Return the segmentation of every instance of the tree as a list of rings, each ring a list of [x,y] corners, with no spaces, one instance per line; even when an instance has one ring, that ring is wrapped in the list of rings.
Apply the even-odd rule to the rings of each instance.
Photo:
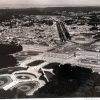
[[[90,25],[96,26],[100,24],[100,20],[99,19],[95,13],[93,13],[90,18],[92,19],[90,21],[89,24]]]

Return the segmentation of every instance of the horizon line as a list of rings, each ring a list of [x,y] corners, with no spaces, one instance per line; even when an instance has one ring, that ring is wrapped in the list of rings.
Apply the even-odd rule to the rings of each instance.
[[[49,5],[33,5],[35,4],[31,5],[30,3],[27,7],[26,5],[25,7],[26,4],[20,4],[20,5],[18,4],[19,5],[15,7],[14,5],[9,7],[10,6],[2,6],[4,5],[0,6],[0,9],[22,9],[35,8],[46,8],[59,7],[100,7],[99,5],[51,5],[53,6]],[[9,5],[13,5],[11,4],[6,4]],[[30,5],[32,6],[29,7],[29,5]],[[23,5],[24,5],[24,6],[20,6]],[[14,6],[14,7],[13,8],[13,6]]]

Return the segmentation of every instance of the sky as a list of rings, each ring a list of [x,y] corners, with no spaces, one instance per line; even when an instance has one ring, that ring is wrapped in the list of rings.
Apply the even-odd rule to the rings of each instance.
[[[13,7],[22,6],[26,7],[30,6],[31,8],[32,5],[37,6],[100,6],[100,0],[0,0],[0,7],[7,6],[5,7],[10,7],[12,4]]]

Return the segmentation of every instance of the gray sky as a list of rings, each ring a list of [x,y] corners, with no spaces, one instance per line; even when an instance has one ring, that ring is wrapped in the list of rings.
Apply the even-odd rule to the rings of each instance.
[[[17,7],[19,5],[23,5],[24,4],[26,6],[32,5],[30,6],[34,5],[38,5],[36,6],[42,5],[49,6],[47,5],[51,6],[49,5],[54,6],[52,5],[61,6],[100,6],[100,0],[0,0],[0,4],[2,8],[4,5],[5,5],[9,7],[9,4],[15,7]]]

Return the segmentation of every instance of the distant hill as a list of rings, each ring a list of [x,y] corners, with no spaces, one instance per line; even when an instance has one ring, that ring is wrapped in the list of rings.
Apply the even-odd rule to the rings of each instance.
[[[76,12],[80,11],[85,12],[96,11],[100,11],[100,7],[92,6],[94,7],[50,7],[42,8],[44,7],[36,8],[17,8],[9,9],[7,8],[3,9],[5,8],[0,9],[0,21],[8,20],[12,18],[12,14],[13,15],[18,18],[19,18],[20,13],[22,16],[23,14],[26,15],[56,15],[58,14],[53,12],[60,12],[64,11],[69,12]]]
[[[92,6],[94,7],[91,6],[89,7],[53,7],[39,8],[18,8],[10,9],[4,8],[6,9],[0,9],[0,13],[4,13],[17,14],[27,14],[31,15],[29,14],[38,15],[52,15],[53,13],[53,12],[57,11],[61,12],[62,11],[70,12],[68,11],[72,12],[71,11],[77,12],[78,11],[86,12],[93,11],[100,11],[100,7]]]

